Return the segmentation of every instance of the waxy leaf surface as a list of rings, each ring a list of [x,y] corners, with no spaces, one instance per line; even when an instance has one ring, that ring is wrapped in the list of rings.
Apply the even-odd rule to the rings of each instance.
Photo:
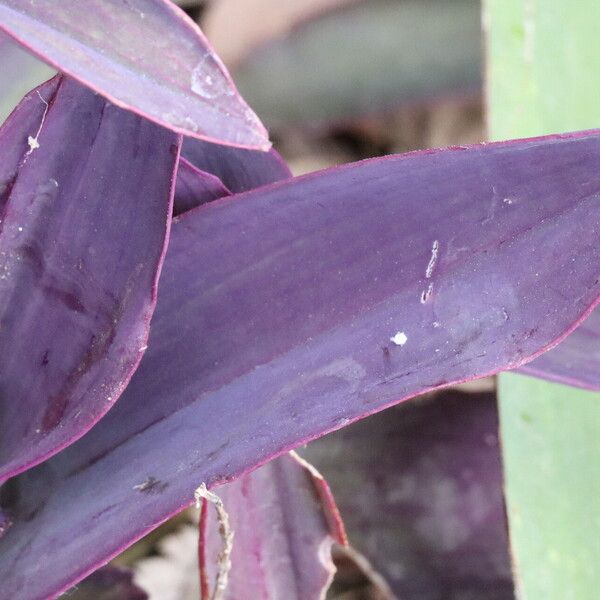
[[[126,391],[108,415],[81,440],[47,462],[7,483],[0,502],[14,523],[0,541],[0,576],[5,591],[15,598],[33,600],[64,589],[192,501],[194,489],[203,481],[211,487],[236,477],[295,446],[425,391],[520,365],[557,343],[596,305],[600,291],[597,269],[600,259],[600,133],[594,132],[388,157],[321,172],[212,202],[184,214],[173,228],[148,350]],[[27,573],[20,567],[28,556]]]
[[[367,557],[375,569],[385,577],[400,600],[457,600],[467,598],[482,600],[510,600],[514,599],[502,490],[502,473],[498,440],[498,418],[494,394],[472,394],[449,391],[401,405],[326,436],[308,445],[301,453],[323,472],[329,481],[348,530],[349,542]]]
[[[108,103],[104,99],[73,80],[56,78],[29,93],[0,130],[0,415],[0,481],[48,457],[82,435],[109,409],[129,380],[146,347],[149,321],[155,306],[157,277],[162,262],[170,218],[170,196],[179,144],[178,135]]]
[[[182,156],[199,169],[218,177],[227,189],[234,193],[244,192],[267,184],[292,177],[291,172],[279,154],[273,148],[268,152],[263,152],[217,145],[193,139],[185,139],[182,149]]]
[[[234,535],[233,550],[231,556],[232,566],[223,600],[238,600],[242,598],[252,598],[258,600],[319,600],[323,598],[335,571],[331,556],[332,544],[345,544],[345,533],[327,483],[315,469],[292,453],[284,455],[231,483],[218,487],[215,491],[223,501]],[[203,587],[203,599],[209,600],[215,582],[218,560],[223,544],[213,507],[209,504],[202,509],[200,559]]]
[[[267,149],[270,145],[267,133],[260,121],[239,95],[227,71],[199,29],[182,11],[167,0],[63,0],[51,2],[39,2],[32,0],[0,0],[0,28],[50,64],[76,78],[118,105],[131,110],[177,132],[238,146]]]

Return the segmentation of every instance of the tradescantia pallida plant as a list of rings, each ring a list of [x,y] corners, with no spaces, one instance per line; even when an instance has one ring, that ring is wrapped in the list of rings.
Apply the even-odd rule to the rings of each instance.
[[[55,597],[192,501],[200,482],[211,488],[246,476],[256,467],[312,439],[421,393],[513,368],[587,387],[599,387],[595,356],[586,350],[596,331],[594,315],[577,329],[599,301],[600,133],[595,131],[421,152],[370,160],[295,178],[269,143],[265,128],[237,92],[227,72],[198,29],[168,0],[58,0],[51,2],[0,0],[0,28],[61,72],[26,95],[0,129],[0,598],[31,600]],[[281,480],[271,504],[293,499],[299,465],[279,463],[271,468]],[[314,526],[314,539],[346,540],[330,499],[325,503],[328,528]],[[310,594],[319,593],[328,580],[320,575]]]

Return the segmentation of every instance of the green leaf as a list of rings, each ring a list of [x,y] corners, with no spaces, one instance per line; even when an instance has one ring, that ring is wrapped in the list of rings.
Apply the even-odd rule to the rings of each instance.
[[[452,95],[479,94],[481,83],[480,7],[478,0],[364,0],[314,17],[297,25],[289,34],[257,48],[234,72],[240,90],[269,126],[274,128],[308,124],[316,126],[327,125],[389,110],[403,104],[418,103]]]
[[[516,582],[520,600],[597,600],[600,587],[600,408],[600,395],[512,374],[500,376],[499,397],[507,505]],[[496,139],[598,127],[600,123],[600,104],[597,93],[600,82],[600,45],[597,31],[600,24],[600,4],[595,0],[487,0],[484,22],[488,31],[488,90],[490,134]]]

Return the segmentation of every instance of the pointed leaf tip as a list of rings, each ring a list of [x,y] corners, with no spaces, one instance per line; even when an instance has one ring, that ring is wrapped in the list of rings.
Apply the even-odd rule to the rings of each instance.
[[[182,11],[168,0],[85,0],[62,0],[58,2],[24,2],[20,0],[0,0],[0,28],[51,65],[77,79],[114,103],[137,113],[179,133],[229,145],[267,150],[271,147],[266,129],[238,92],[228,72],[199,29]]]

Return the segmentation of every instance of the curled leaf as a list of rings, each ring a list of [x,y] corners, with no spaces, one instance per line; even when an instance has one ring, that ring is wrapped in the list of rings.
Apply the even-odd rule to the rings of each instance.
[[[345,532],[328,486],[316,469],[292,453],[281,457],[231,483],[219,487],[217,491],[229,515],[234,536],[228,585],[219,597],[225,600],[248,598],[303,600],[318,600],[323,597],[331,582],[335,569],[331,560],[331,549],[334,542],[345,545]],[[203,583],[203,598],[207,600],[211,597],[208,590],[217,578],[218,555],[221,551],[222,537],[209,511],[203,509],[200,524],[201,530],[200,563]]]

